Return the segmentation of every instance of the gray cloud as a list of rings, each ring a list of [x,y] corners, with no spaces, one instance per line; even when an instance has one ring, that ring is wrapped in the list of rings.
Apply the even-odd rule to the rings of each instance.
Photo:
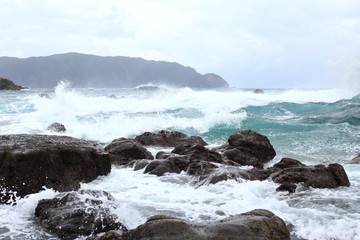
[[[269,1],[265,0],[253,1],[225,0],[170,0],[166,1],[156,0],[113,1],[109,0],[52,0],[48,1],[2,0],[0,11],[0,55],[23,57],[45,55],[74,51],[102,55],[120,55],[159,60],[174,61],[193,67],[202,73],[215,72],[221,75],[233,85],[241,87],[329,87],[329,62],[357,61],[360,49],[360,16],[360,0],[296,0],[292,1],[280,0]],[[338,81],[332,80],[330,86],[336,86]]]

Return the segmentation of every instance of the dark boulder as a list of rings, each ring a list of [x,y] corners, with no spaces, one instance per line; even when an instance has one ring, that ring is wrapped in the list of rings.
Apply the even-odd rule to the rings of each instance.
[[[253,166],[257,168],[262,168],[263,166],[263,162],[259,161],[259,159],[251,155],[246,152],[243,152],[236,148],[229,148],[223,152],[223,155],[225,159],[232,161],[242,166],[249,165],[249,166]]]
[[[66,132],[66,129],[64,125],[56,122],[52,124],[46,129],[53,132]]]
[[[286,191],[290,193],[294,193],[296,190],[297,186],[296,184],[288,183],[284,183],[286,184],[281,184],[277,189],[276,187],[276,191]]]
[[[21,134],[19,135],[4,135],[0,136],[0,191],[0,202],[7,202],[12,195],[11,192],[16,192],[17,196],[23,197],[29,194],[38,192],[44,188],[52,188],[59,191],[68,191],[80,188],[80,182],[89,182],[101,175],[106,175],[111,171],[110,159],[100,146],[91,142],[70,137],[62,136],[34,135],[29,135]]]
[[[140,144],[136,141],[132,139],[123,138],[119,138],[114,140],[108,145],[105,147],[105,151],[109,153],[111,158],[112,164],[120,165],[124,165],[128,163],[133,160],[142,159],[154,159],[153,155],[145,148]]]
[[[81,190],[82,191],[63,193],[59,194],[52,199],[48,199],[40,200],[35,210],[35,214],[41,226],[63,239],[75,239],[76,237],[104,232],[116,229],[121,229],[126,230],[126,227],[119,222],[117,216],[111,213],[109,206],[115,199],[108,193],[103,191]]]
[[[286,167],[278,170],[270,169],[275,173],[272,173],[270,177],[274,182],[282,184],[290,184],[302,183],[305,187],[322,188],[336,188],[342,186],[350,186],[349,180],[343,167],[339,164],[330,164],[327,168],[323,165],[307,166],[300,166]]]
[[[290,239],[290,234],[283,220],[267,210],[257,209],[246,213],[235,215],[221,220],[203,224],[191,223],[177,218],[159,215],[151,218],[144,224],[133,230],[124,233],[124,239],[133,240],[161,240],[165,239],[178,240],[187,240],[191,239],[202,240],[214,239],[223,240],[227,239],[242,240],[256,239],[269,240],[285,240]]]
[[[6,78],[2,77],[0,77],[0,90],[19,90],[26,89],[25,87],[18,85],[17,85],[12,81]]]
[[[204,145],[199,144],[183,143],[184,144],[177,145],[172,152],[181,155],[185,155],[191,161],[206,161],[210,162],[223,163],[223,160],[221,154],[213,150],[211,150],[207,149]]]
[[[243,152],[253,156],[261,160],[265,163],[271,160],[275,157],[276,153],[268,138],[265,136],[251,130],[243,130],[234,134],[229,137],[228,142],[230,146],[238,149]]]
[[[183,133],[175,131],[170,131],[162,130],[157,133],[147,132],[146,132],[139,136],[135,137],[135,140],[145,146],[150,146],[171,147],[175,147],[176,145],[185,143],[198,144],[199,144],[204,146],[208,144],[200,137],[196,136],[189,136]]]
[[[268,138],[265,136],[251,130],[242,130],[230,136],[228,140],[228,144],[226,144],[216,149],[222,153],[225,159],[233,161],[241,165],[250,165],[258,168],[262,168],[264,164],[270,161],[275,157],[276,153]]]
[[[301,167],[305,167],[306,165],[295,159],[289,158],[282,158],[278,163],[274,164],[274,166],[270,169],[274,170],[278,170],[288,168]]]
[[[152,161],[147,165],[143,173],[147,173],[159,176],[163,176],[166,173],[179,173],[184,170],[186,170],[187,166],[189,165],[189,161],[187,160],[182,157],[172,156],[174,157],[169,157],[165,159],[161,159]]]

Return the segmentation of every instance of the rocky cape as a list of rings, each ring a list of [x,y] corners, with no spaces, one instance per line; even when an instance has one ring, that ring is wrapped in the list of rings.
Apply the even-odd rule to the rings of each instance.
[[[101,191],[78,190],[81,182],[89,182],[101,175],[108,175],[111,170],[111,164],[131,168],[136,171],[159,176],[170,173],[174,174],[185,173],[192,177],[194,186],[213,184],[231,179],[240,182],[244,180],[269,180],[278,184],[276,191],[298,192],[310,188],[334,188],[351,186],[344,168],[340,164],[334,163],[327,166],[322,165],[308,166],[295,159],[284,158],[271,167],[264,168],[264,164],[272,160],[276,153],[268,138],[252,130],[242,130],[231,135],[226,143],[221,146],[211,149],[203,139],[178,132],[162,130],[156,133],[147,132],[134,138],[119,138],[104,147],[92,142],[64,136],[34,135],[0,135],[0,203],[16,204],[16,198],[41,191],[44,187],[63,192],[54,198],[41,200],[35,211],[36,221],[48,231],[64,239],[73,239],[79,236],[92,236],[88,239],[135,239],[139,240],[152,239],[269,239],[290,239],[285,223],[272,213],[266,210],[256,210],[226,218],[222,220],[204,224],[187,222],[186,220],[165,216],[154,216],[145,223],[135,229],[129,229],[120,221],[121,217],[113,214],[110,209],[114,198],[108,193]],[[168,150],[158,152],[155,157],[145,148],[149,146],[161,147]],[[108,232],[98,237],[93,234]]]
[[[0,90],[20,90],[25,89],[27,88],[16,84],[12,81],[6,78],[2,77],[0,77]]]
[[[52,88],[56,86],[59,81],[65,80],[70,82],[74,87],[115,88],[121,88],[134,87],[145,84],[162,84],[175,87],[208,88],[222,88],[230,86],[226,81],[216,74],[210,73],[204,75],[200,74],[190,67],[186,67],[174,62],[156,61],[151,61],[138,58],[125,57],[121,56],[111,57],[105,57],[75,53],[67,53],[41,57],[32,57],[23,59],[11,57],[0,57],[0,74],[7,77],[15,80],[20,84],[34,88]]]

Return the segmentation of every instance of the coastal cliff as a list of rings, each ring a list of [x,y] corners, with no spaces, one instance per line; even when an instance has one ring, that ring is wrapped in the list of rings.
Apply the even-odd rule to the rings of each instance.
[[[113,57],[105,57],[75,53],[67,53],[43,57],[18,58],[8,57],[0,57],[0,73],[8,78],[15,79],[20,84],[34,88],[51,88],[56,86],[59,81],[64,80],[68,81],[75,87],[123,88],[134,87],[144,84],[162,84],[174,87],[207,88],[223,88],[229,86],[227,82],[218,75],[211,73],[203,75],[197,72],[192,67],[186,67],[174,62],[156,61],[151,61],[140,58],[135,58],[119,56]]]

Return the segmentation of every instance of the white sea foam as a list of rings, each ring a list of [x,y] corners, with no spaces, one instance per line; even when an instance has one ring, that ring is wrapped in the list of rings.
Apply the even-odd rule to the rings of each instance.
[[[211,90],[174,89],[163,86],[141,86],[135,89],[71,89],[66,83],[62,83],[54,90],[35,90],[19,93],[7,93],[0,96],[0,134],[30,133],[53,134],[63,134],[98,141],[105,144],[119,137],[132,137],[143,132],[167,129],[183,131],[194,135],[209,134],[212,146],[224,143],[229,135],[242,128],[245,122],[253,119],[255,126],[268,134],[278,154],[275,161],[283,157],[294,157],[308,164],[327,164],[333,162],[345,163],[360,152],[358,126],[346,124],[335,125],[327,124],[300,124],[289,121],[303,117],[287,109],[280,109],[279,114],[265,113],[254,120],[244,108],[250,106],[266,106],[271,103],[292,102],[298,104],[312,102],[332,103],[344,99],[350,99],[354,95],[346,91],[334,89],[322,90],[265,90],[265,94],[256,94],[249,90],[230,89],[217,91]],[[102,177],[88,184],[82,184],[82,189],[100,189],[110,192],[117,200],[112,211],[121,217],[126,226],[133,228],[144,222],[146,218],[154,214],[167,214],[198,222],[216,220],[235,214],[259,208],[269,209],[293,226],[292,234],[301,238],[327,240],[337,239],[352,240],[360,238],[360,229],[358,225],[360,218],[360,194],[358,190],[360,186],[359,166],[345,165],[352,187],[329,190],[319,189],[288,195],[274,191],[277,185],[269,181],[243,181],[239,182],[232,180],[201,186],[193,185],[190,177],[184,174],[171,174],[161,177],[149,175],[131,169],[113,168],[110,175]],[[0,205],[0,226],[0,238],[27,239],[52,238],[33,222],[34,210],[39,199],[53,197],[56,193],[50,189],[21,200],[17,206]],[[45,129],[54,122],[61,122],[67,129],[66,133],[54,133]],[[44,92],[49,95],[50,99],[38,95]],[[256,120],[265,120],[257,126]],[[265,125],[268,121],[277,125]],[[151,149],[154,155],[159,149]]]

